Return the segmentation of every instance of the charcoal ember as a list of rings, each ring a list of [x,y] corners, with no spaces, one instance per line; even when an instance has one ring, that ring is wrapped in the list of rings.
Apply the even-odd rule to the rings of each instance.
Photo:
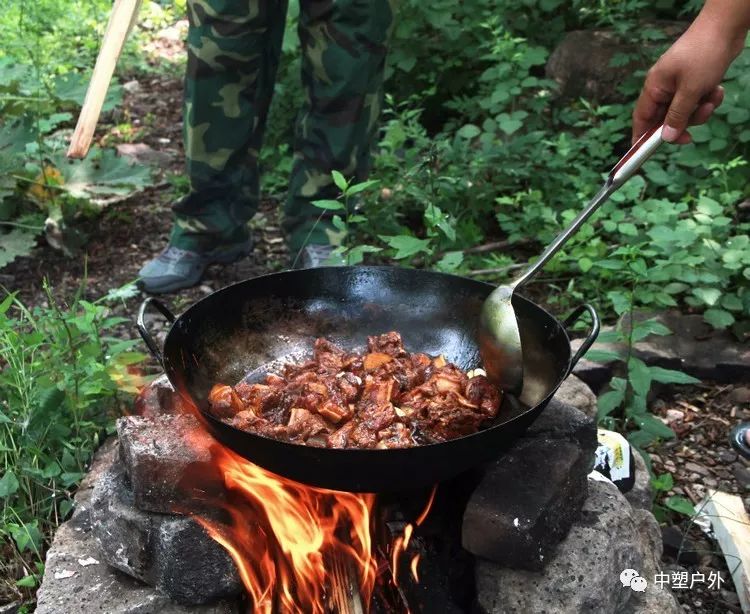
[[[122,463],[116,462],[101,476],[94,489],[91,502],[91,523],[92,533],[106,562],[113,567],[160,590],[174,600],[184,604],[206,604],[222,598],[236,596],[241,593],[242,587],[236,566],[222,546],[212,539],[198,522],[192,518],[147,512],[137,509]]]
[[[511,567],[534,570],[542,569],[557,545],[566,534],[577,517],[587,496],[587,475],[591,468],[594,450],[585,449],[572,440],[541,438],[519,440],[502,458],[488,465],[481,481],[469,499],[463,518],[462,541],[463,547],[474,555]]]
[[[119,419],[117,425],[121,457],[133,493],[135,506],[141,510],[164,513],[186,513],[214,507],[217,502],[224,500],[226,494],[222,475],[212,460],[210,449],[216,443],[193,415],[162,415],[152,417],[130,416]]]
[[[136,398],[134,404],[134,413],[146,417],[153,417],[165,414],[175,414],[188,413],[188,409],[185,403],[180,396],[174,389],[170,383],[166,375],[162,375],[141,391]]]

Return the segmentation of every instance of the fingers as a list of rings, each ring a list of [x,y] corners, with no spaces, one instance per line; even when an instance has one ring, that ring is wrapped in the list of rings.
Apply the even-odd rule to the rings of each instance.
[[[662,138],[668,142],[677,142],[680,137],[687,128],[691,117],[694,113],[698,105],[701,98],[701,92],[683,87],[679,87],[667,111],[665,119],[665,126],[662,132]]]

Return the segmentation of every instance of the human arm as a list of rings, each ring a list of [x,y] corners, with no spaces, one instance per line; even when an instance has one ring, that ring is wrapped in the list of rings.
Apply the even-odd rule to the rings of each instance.
[[[633,113],[633,140],[658,123],[664,120],[665,126],[662,135],[665,140],[682,144],[689,143],[691,139],[686,129],[690,125],[705,123],[722,101],[724,93],[720,83],[731,63],[743,49],[750,24],[750,0],[707,0],[699,14],[688,29],[659,59],[648,72],[643,88]]]

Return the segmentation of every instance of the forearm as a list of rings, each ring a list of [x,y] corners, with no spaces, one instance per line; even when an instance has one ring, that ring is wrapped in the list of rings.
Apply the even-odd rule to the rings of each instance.
[[[746,37],[750,28],[750,0],[706,0],[705,4],[690,29],[699,29],[711,32],[720,40],[728,41],[732,44],[734,55],[738,55],[744,47]]]

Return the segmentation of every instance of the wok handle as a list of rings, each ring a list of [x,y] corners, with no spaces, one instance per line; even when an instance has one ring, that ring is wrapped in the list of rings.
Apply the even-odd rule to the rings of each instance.
[[[153,357],[157,360],[160,365],[164,368],[163,355],[156,342],[147,329],[145,321],[145,313],[147,308],[152,305],[171,323],[175,322],[176,316],[160,301],[153,297],[149,297],[142,302],[137,315],[137,328],[140,335],[146,344]]]
[[[570,374],[575,366],[583,355],[588,351],[597,338],[600,330],[600,321],[597,313],[593,306],[589,304],[583,304],[578,307],[564,320],[563,325],[566,330],[575,323],[584,312],[588,312],[592,320],[591,327],[588,334],[579,348],[571,360],[566,376]]]

